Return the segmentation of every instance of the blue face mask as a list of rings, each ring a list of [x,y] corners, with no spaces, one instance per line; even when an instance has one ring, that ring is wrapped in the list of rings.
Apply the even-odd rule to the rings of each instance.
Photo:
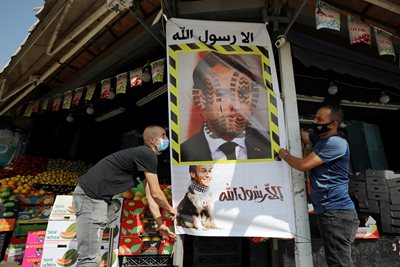
[[[157,149],[159,152],[163,151],[168,148],[169,144],[169,140],[167,139],[161,139],[161,140],[160,144],[158,144],[156,145]]]

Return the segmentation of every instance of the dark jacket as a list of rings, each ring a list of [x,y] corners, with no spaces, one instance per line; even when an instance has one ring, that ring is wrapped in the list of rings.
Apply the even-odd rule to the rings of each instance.
[[[203,128],[201,131],[187,140],[181,144],[181,162],[200,161],[212,161],[211,153],[206,139],[204,135]],[[249,127],[246,130],[245,142],[247,151],[247,155],[248,159],[256,159],[271,158],[271,144],[269,140],[265,137],[257,130],[253,128]]]

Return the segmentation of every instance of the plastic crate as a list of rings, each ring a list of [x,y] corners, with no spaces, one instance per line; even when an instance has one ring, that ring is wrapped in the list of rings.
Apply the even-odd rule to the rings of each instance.
[[[163,266],[168,267],[172,267],[172,258],[170,255],[166,256],[162,255],[157,255],[152,256],[126,256],[122,257],[122,261],[121,266],[124,267],[150,267],[148,266],[161,267]]]

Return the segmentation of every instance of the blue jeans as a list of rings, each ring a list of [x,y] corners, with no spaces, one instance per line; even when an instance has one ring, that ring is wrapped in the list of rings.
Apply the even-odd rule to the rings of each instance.
[[[320,232],[324,246],[326,260],[329,267],[335,266],[352,267],[354,266],[351,256],[351,246],[354,241],[357,230],[360,222],[355,211],[343,210],[329,210],[317,215]]]
[[[78,261],[77,266],[82,267],[98,267],[101,257],[101,248],[103,232],[107,226],[116,222],[118,212],[119,208],[118,205],[110,204],[103,200],[97,199],[93,199],[87,196],[79,185],[75,189],[73,196],[73,204],[77,218],[77,230],[78,252]]]

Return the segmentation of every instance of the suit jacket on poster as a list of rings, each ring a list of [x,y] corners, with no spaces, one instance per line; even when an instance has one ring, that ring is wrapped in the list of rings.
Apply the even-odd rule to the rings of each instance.
[[[203,129],[201,131],[187,140],[181,144],[181,162],[200,161],[212,161],[211,153],[206,139],[204,134]],[[249,127],[246,130],[245,142],[247,151],[247,155],[248,159],[252,159],[271,158],[271,146],[270,141],[257,130],[253,128]]]

